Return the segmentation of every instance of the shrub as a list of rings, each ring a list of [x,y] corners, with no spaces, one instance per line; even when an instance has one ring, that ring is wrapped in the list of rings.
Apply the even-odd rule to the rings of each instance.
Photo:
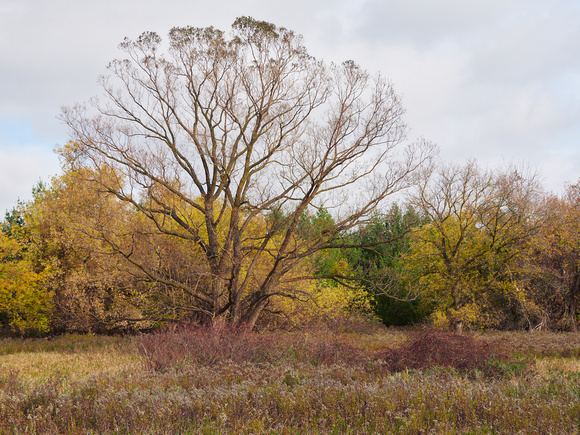
[[[352,366],[371,359],[363,351],[347,343],[339,341],[332,335],[321,330],[317,334],[278,332],[256,333],[238,329],[214,327],[184,327],[174,331],[161,331],[141,336],[139,347],[150,369],[161,371],[180,365],[189,364],[211,366],[224,362],[247,363],[263,363],[280,364],[284,361],[294,363],[305,363],[315,365],[343,364]]]
[[[379,358],[386,362],[389,370],[396,372],[408,369],[427,369],[435,367],[448,367],[464,372],[474,370],[479,370],[489,375],[495,374],[503,366],[496,361],[507,361],[508,357],[506,353],[493,342],[487,342],[468,335],[459,335],[435,329],[425,329],[414,332],[404,345],[398,348],[388,349],[380,353]]]

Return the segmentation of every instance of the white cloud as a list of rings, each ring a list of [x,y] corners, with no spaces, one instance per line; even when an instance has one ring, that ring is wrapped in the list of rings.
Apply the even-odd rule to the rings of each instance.
[[[0,148],[0,219],[4,218],[4,212],[12,208],[16,205],[18,199],[25,201],[30,200],[32,188],[37,184],[39,180],[46,182],[57,173],[59,168],[57,157],[51,153],[41,148],[33,147],[19,147],[12,149],[6,149]]]
[[[67,140],[66,130],[56,118],[61,106],[84,100],[99,92],[96,82],[108,62],[121,54],[116,47],[125,36],[136,37],[144,30],[154,30],[164,36],[171,27],[184,25],[205,26],[212,25],[227,30],[237,15],[249,15],[282,25],[304,34],[307,46],[314,55],[330,61],[354,60],[373,71],[381,70],[391,80],[402,95],[413,137],[422,136],[440,144],[443,158],[459,160],[472,156],[485,162],[500,160],[526,160],[546,173],[546,186],[555,190],[567,180],[578,179],[580,162],[580,3],[575,0],[515,0],[508,2],[496,0],[298,0],[283,3],[263,0],[224,0],[211,3],[194,0],[102,0],[98,2],[82,2],[71,0],[0,0],[0,40],[9,42],[0,45],[0,164],[1,175],[0,207],[12,206],[18,196],[27,197],[33,184],[46,174],[44,162],[52,161],[50,174],[57,167],[56,158],[49,153],[52,147]],[[13,128],[27,129],[26,134],[14,134]]]

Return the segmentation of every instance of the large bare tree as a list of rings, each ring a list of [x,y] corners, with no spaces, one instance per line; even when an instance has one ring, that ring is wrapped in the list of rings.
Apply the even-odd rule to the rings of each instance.
[[[406,126],[402,120],[403,108],[390,83],[380,76],[372,76],[351,61],[338,65],[326,64],[309,55],[299,35],[265,22],[245,17],[235,20],[230,37],[215,28],[173,28],[166,46],[156,33],[145,32],[135,41],[127,39],[120,45],[128,57],[110,63],[111,76],[102,79],[105,100],[63,109],[62,118],[71,129],[71,142],[60,150],[70,168],[90,168],[91,179],[99,188],[128,203],[154,223],[157,232],[180,239],[203,252],[205,279],[180,279],[136,258],[134,247],[119,243],[116,248],[149,279],[184,291],[198,302],[197,308],[209,320],[225,319],[228,323],[253,325],[273,295],[293,296],[299,280],[312,278],[301,263],[321,249],[342,246],[341,236],[366,219],[390,195],[412,184],[421,167],[436,152],[433,146],[423,141],[406,145]],[[323,206],[333,213],[333,225],[305,239],[298,236],[297,229],[302,213]]]

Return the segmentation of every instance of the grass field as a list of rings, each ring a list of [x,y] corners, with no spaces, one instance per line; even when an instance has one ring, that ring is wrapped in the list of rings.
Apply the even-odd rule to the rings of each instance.
[[[490,333],[459,337],[436,332],[386,330],[336,334],[326,331],[251,334],[214,330],[187,330],[136,337],[105,337],[72,335],[40,340],[0,339],[0,434],[40,433],[55,434],[96,433],[157,434],[189,433],[196,434],[264,433],[299,434],[309,433],[490,434],[575,434],[580,430],[580,334],[528,333]]]

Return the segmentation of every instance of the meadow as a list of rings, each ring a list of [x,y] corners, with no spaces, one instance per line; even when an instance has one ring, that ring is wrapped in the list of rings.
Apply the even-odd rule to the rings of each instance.
[[[431,434],[572,434],[580,432],[580,333],[503,332],[456,335],[425,329],[405,330],[373,328],[362,331],[339,332],[322,329],[294,332],[247,333],[216,329],[187,329],[136,336],[67,335],[48,339],[0,339],[0,434],[40,433],[45,434],[98,434],[102,433],[141,434],[333,434]]]

